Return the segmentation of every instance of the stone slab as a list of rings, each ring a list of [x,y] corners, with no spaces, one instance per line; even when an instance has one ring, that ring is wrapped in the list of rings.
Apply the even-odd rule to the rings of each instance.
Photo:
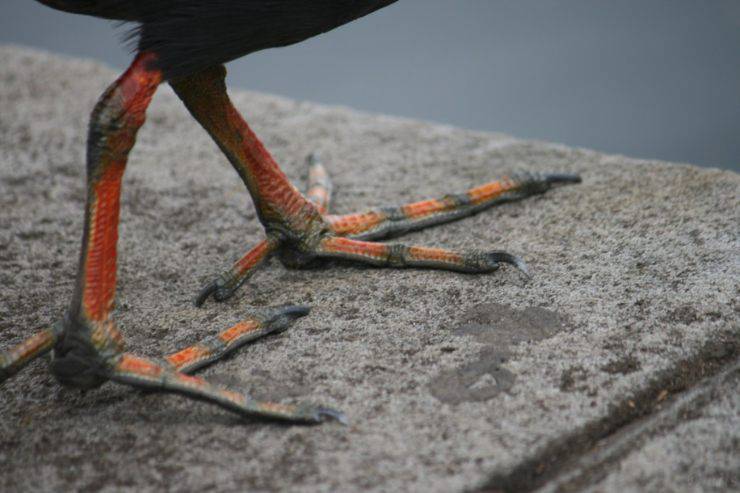
[[[117,319],[131,350],[154,357],[195,341],[241,318],[254,306],[296,303],[312,305],[313,313],[283,334],[263,340],[202,373],[211,380],[287,401],[308,399],[345,410],[352,424],[305,427],[243,421],[215,408],[175,396],[144,394],[112,383],[87,393],[59,387],[39,361],[0,388],[0,490],[101,490],[398,491],[527,490],[555,481],[566,461],[587,452],[594,443],[655,410],[656,401],[684,390],[737,360],[740,274],[740,176],[731,172],[619,156],[303,102],[244,91],[232,91],[236,103],[292,179],[301,182],[305,174],[303,159],[310,151],[320,151],[336,185],[335,211],[341,213],[460,191],[499,175],[523,170],[580,172],[585,182],[406,237],[409,242],[447,247],[504,249],[524,255],[535,275],[529,282],[511,268],[484,277],[419,270],[382,270],[335,263],[325,270],[289,271],[274,261],[227,303],[192,307],[196,290],[262,237],[250,199],[228,163],[167,87],[155,99],[129,162],[123,193]],[[0,342],[5,348],[62,317],[73,289],[84,200],[84,159],[87,117],[97,98],[117,74],[100,65],[11,46],[0,47]],[[593,485],[616,490],[644,473],[628,464]],[[712,431],[692,434],[710,457],[727,449]],[[666,465],[683,458],[672,443],[654,441]],[[723,404],[726,413],[737,412],[737,399]],[[730,421],[717,420],[708,426],[724,429]],[[636,445],[634,457],[651,452]]]

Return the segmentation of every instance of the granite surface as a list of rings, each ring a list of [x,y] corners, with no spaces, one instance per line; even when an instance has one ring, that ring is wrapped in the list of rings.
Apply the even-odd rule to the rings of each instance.
[[[737,488],[739,412],[737,367],[740,332],[740,176],[731,172],[619,156],[284,99],[268,95],[232,90],[233,100],[291,178],[302,184],[307,153],[320,151],[335,183],[335,211],[341,213],[456,192],[514,170],[580,172],[584,183],[487,211],[461,221],[408,235],[407,242],[437,246],[503,249],[523,255],[534,273],[530,281],[509,267],[483,276],[416,270],[383,270],[334,262],[319,270],[288,270],[274,260],[227,302],[193,306],[195,292],[263,236],[250,200],[229,164],[167,86],[155,98],[130,158],[122,196],[119,278],[116,318],[131,351],[155,357],[193,342],[242,318],[254,307],[292,303],[312,305],[313,311],[287,331],[247,347],[201,374],[215,382],[285,401],[307,400],[343,409],[351,423],[304,427],[242,420],[214,407],[172,395],[146,394],[112,383],[87,393],[59,387],[40,360],[0,387],[0,491],[43,490],[390,491],[553,490],[717,490]],[[96,99],[117,74],[102,65],[5,45],[0,48],[0,346],[7,347],[62,317],[73,290],[85,194],[84,161],[87,119]],[[601,444],[616,451],[605,459],[595,456]]]

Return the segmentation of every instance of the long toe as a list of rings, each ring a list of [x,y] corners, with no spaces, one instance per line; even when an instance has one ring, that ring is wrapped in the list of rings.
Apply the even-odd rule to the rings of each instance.
[[[551,174],[545,174],[543,177],[544,181],[551,184],[574,184],[581,183],[582,179],[579,175],[573,174],[565,174],[553,173]]]
[[[201,306],[211,295],[215,301],[224,301],[232,297],[236,291],[246,280],[250,278],[259,267],[266,262],[273,253],[277,247],[279,242],[274,239],[266,239],[259,243],[245,254],[235,263],[230,268],[223,272],[211,282],[201,289],[194,302],[196,306]]]

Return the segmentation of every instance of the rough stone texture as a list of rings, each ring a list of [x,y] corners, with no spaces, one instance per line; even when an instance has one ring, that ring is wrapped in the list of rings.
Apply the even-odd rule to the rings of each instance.
[[[647,425],[659,424],[655,432],[639,433],[637,437],[648,435],[649,439],[631,451],[617,464],[611,464],[608,475],[601,482],[589,487],[588,491],[628,491],[632,490],[653,491],[740,491],[740,391],[740,365],[736,364],[733,369],[693,392],[689,393],[688,398],[672,404],[667,411],[648,421]]]
[[[293,180],[304,177],[303,156],[314,150],[321,152],[336,184],[335,211],[346,212],[457,191],[512,170],[581,172],[585,182],[407,237],[418,244],[504,249],[524,255],[535,275],[529,283],[511,268],[484,277],[418,270],[381,270],[334,263],[326,270],[288,271],[274,261],[227,303],[192,307],[195,291],[262,236],[251,202],[228,163],[167,87],[155,99],[130,160],[123,194],[117,320],[132,351],[155,356],[192,342],[240,318],[253,306],[301,303],[314,306],[311,315],[283,334],[265,339],[202,373],[211,380],[281,399],[316,401],[345,410],[351,426],[300,427],[242,421],[218,409],[175,396],[145,394],[112,384],[84,393],[59,387],[38,361],[0,389],[0,490],[145,490],[152,489],[445,491],[472,489],[532,489],[556,477],[565,459],[580,454],[627,423],[649,418],[656,405],[737,360],[740,271],[740,176],[731,172],[611,156],[585,150],[310,104],[234,90],[233,99]],[[0,50],[0,343],[5,347],[62,317],[71,294],[78,253],[84,195],[86,119],[97,97],[116,75],[100,65],[4,46]],[[592,487],[605,490],[675,485],[655,471],[672,470],[685,461],[709,460],[713,466],[692,468],[719,488],[736,478],[712,471],[737,464],[737,379],[723,385],[731,395],[675,429],[692,444],[689,451],[676,436],[659,436],[629,454]],[[439,401],[434,386],[456,374],[473,390],[468,398]],[[512,337],[511,323],[522,322],[525,337]],[[501,358],[486,370],[484,354]]]
[[[740,399],[740,361],[736,361],[718,375],[707,379],[686,391],[670,397],[668,392],[660,392],[650,415],[637,419],[593,444],[588,452],[574,457],[562,464],[560,472],[537,490],[543,493],[562,491],[588,491],[592,492],[615,491],[736,491],[740,488]]]

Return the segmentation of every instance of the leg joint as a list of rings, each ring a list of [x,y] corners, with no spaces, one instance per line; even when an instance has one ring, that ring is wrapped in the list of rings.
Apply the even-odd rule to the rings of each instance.
[[[154,55],[145,53],[138,56],[126,72],[107,89],[93,109],[90,119],[88,138],[88,167],[96,168],[103,164],[106,157],[115,161],[125,161],[127,154],[133,146],[137,130],[144,124],[146,110],[163,76],[158,70],[149,68],[149,64]]]
[[[403,244],[389,244],[388,247],[387,261],[390,266],[395,267],[403,267],[407,265],[408,251],[409,250],[407,246]]]

